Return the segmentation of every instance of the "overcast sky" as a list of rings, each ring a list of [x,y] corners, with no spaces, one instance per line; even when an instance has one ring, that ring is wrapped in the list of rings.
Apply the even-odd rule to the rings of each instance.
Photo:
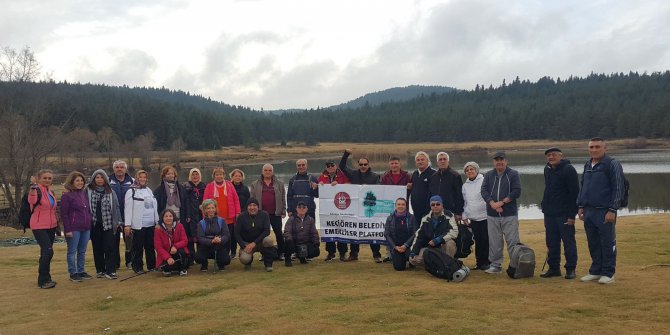
[[[517,76],[534,81],[543,76],[566,78],[571,75],[585,76],[592,72],[664,71],[670,69],[670,0],[643,1],[574,1],[392,0],[242,0],[236,1],[210,0],[115,0],[82,1],[68,0],[0,0],[0,46],[32,47],[45,73],[50,72],[56,81],[103,83],[111,85],[154,86],[188,91],[230,104],[268,109],[324,107],[348,101],[370,92],[407,85],[441,85],[471,90],[477,84],[498,86],[504,78],[509,82]]]

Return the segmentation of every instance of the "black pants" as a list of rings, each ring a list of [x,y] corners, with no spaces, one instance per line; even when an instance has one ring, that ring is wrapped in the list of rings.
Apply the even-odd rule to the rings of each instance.
[[[272,229],[275,234],[277,243],[277,255],[280,255],[284,253],[284,241],[282,231],[282,220],[281,216],[271,215],[269,215],[270,221],[272,228]]]
[[[391,255],[393,266],[396,271],[403,271],[405,270],[407,266],[407,262],[409,261],[409,255],[410,251],[406,250],[404,253],[400,253],[393,248],[391,252]]]
[[[121,262],[120,253],[120,243],[122,232],[116,231],[114,234],[114,239],[113,243],[114,249],[113,255],[114,259],[114,264],[116,269],[120,268],[120,260]]]
[[[380,245],[378,244],[370,244],[370,248],[374,257],[381,257],[380,249]],[[352,243],[350,249],[351,247],[351,250],[350,255],[356,257],[357,257],[359,252],[360,246],[359,244],[354,244]]]
[[[554,216],[544,215],[544,221],[546,232],[546,243],[548,251],[547,259],[547,263],[552,270],[560,270],[561,240],[563,243],[565,260],[565,266],[566,270],[575,270],[578,258],[575,234],[575,225],[570,225],[566,224],[568,216]]]
[[[38,287],[47,282],[52,280],[50,273],[50,263],[53,257],[54,252],[53,249],[53,245],[55,238],[56,227],[49,229],[40,229],[32,230],[35,239],[40,247],[40,254],[38,272]]]
[[[222,245],[224,244],[205,246],[207,245],[198,244],[198,251],[196,257],[196,261],[201,264],[202,268],[207,269],[208,267],[208,259],[214,259],[216,262],[220,270],[224,270],[225,266],[230,264],[231,260],[230,253],[230,248],[226,245]]]
[[[237,251],[237,241],[234,232],[234,228],[235,224],[229,224],[228,227],[230,234],[230,254],[232,258],[236,253]]]
[[[180,271],[188,269],[189,263],[188,264],[189,257],[183,249],[178,249],[176,255],[171,255],[175,262],[172,266],[167,264],[167,259],[162,265],[162,272],[167,272]]]
[[[341,255],[345,255],[348,250],[348,245],[347,243],[339,242],[327,242],[326,245],[326,251],[330,254],[335,254],[337,250],[340,254]]]
[[[115,255],[115,251],[119,249],[114,247],[114,239],[115,231],[112,229],[105,231],[102,224],[99,223],[94,225],[91,231],[91,239],[93,250],[94,262],[97,273],[103,273],[110,274],[116,272],[116,266],[117,258]]]
[[[293,253],[297,252],[296,243],[292,240],[288,240],[290,241],[285,241],[285,257],[286,259],[290,259],[292,253]],[[314,258],[319,256],[320,255],[320,251],[319,246],[312,244],[307,244],[307,257],[305,258]]]
[[[475,221],[471,219],[470,224],[474,237],[475,243],[475,251],[476,263],[479,268],[483,268],[487,267],[490,263],[488,258],[489,254],[489,242],[488,233],[487,220]]]
[[[155,227],[144,227],[138,230],[133,228],[132,245],[132,266],[135,271],[143,271],[143,251],[146,255],[146,262],[148,271],[156,267],[156,259],[154,245],[154,233]]]

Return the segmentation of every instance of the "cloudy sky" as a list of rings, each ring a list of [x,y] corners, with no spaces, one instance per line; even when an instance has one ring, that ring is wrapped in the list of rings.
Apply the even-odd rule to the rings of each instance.
[[[407,85],[439,85],[472,90],[476,84],[499,86],[503,79],[512,80],[517,76],[534,81],[541,77],[585,76],[592,72],[664,71],[670,68],[670,1],[623,1],[439,0],[146,0],[78,0],[0,0],[0,46],[32,47],[44,71],[58,81],[104,83],[112,85],[153,86],[189,91],[227,103],[265,109],[324,107],[348,101],[370,92]]]

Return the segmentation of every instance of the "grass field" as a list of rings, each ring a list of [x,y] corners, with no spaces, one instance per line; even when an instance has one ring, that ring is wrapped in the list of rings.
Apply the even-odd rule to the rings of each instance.
[[[490,275],[475,270],[463,283],[450,283],[433,277],[422,270],[394,272],[390,264],[374,264],[367,247],[361,248],[361,260],[354,263],[324,263],[323,256],[307,265],[296,264],[290,269],[277,262],[273,273],[266,273],[258,261],[250,271],[245,271],[236,259],[223,273],[200,273],[195,267],[187,277],[166,278],[153,273],[123,282],[98,279],[74,284],[67,280],[64,244],[56,245],[51,274],[59,285],[53,290],[40,290],[36,286],[38,246],[0,248],[0,281],[3,287],[0,297],[0,334],[350,334],[368,333],[387,334],[483,334],[487,333],[554,334],[670,334],[670,295],[668,291],[669,267],[655,266],[642,270],[645,265],[670,263],[669,225],[670,215],[660,215],[623,217],[618,224],[618,264],[615,284],[603,285],[559,278],[545,279],[538,278],[544,259],[544,229],[541,221],[522,221],[521,239],[535,249],[537,259],[536,278],[512,280],[503,275]],[[579,253],[578,276],[584,275],[590,263],[581,221],[577,232]],[[94,272],[90,246],[86,270]],[[1,238],[21,235],[3,228]],[[127,270],[119,270],[120,279],[132,274]],[[472,254],[465,262],[468,266],[474,263]]]

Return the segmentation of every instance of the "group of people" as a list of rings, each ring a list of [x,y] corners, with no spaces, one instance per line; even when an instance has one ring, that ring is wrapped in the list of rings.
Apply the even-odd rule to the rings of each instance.
[[[290,178],[287,189],[275,175],[272,164],[263,165],[260,178],[246,187],[244,172],[238,169],[231,171],[227,180],[223,167],[214,168],[211,183],[204,183],[201,171],[196,168],[190,169],[187,182],[178,183],[176,169],[168,165],[161,170],[159,186],[152,191],[148,186],[148,172],[139,169],[132,178],[124,161],[114,161],[112,176],[96,169],[88,182],[83,174],[75,171],[68,175],[60,204],[60,213],[67,244],[67,261],[70,281],[77,282],[93,278],[85,270],[85,256],[89,238],[92,243],[96,277],[116,280],[121,263],[119,243],[122,235],[125,246],[125,265],[140,274],[148,270],[161,270],[166,277],[175,273],[186,276],[190,266],[198,262],[201,271],[208,271],[209,258],[214,260],[215,271],[222,271],[235,257],[248,269],[258,251],[266,271],[273,271],[273,261],[279,260],[289,267],[295,259],[304,264],[320,255],[320,240],[315,221],[319,185],[356,184],[400,185],[407,187],[407,197],[397,199],[385,225],[386,250],[383,257],[380,244],[370,244],[374,262],[381,263],[390,261],[397,271],[423,264],[423,253],[428,248],[438,248],[451,257],[455,256],[459,225],[465,225],[474,232],[476,269],[491,274],[502,273],[504,243],[509,247],[520,243],[517,200],[521,193],[521,181],[517,171],[509,167],[506,152],[497,152],[492,156],[493,169],[483,174],[475,161],[464,164],[465,183],[460,173],[451,167],[448,153],[440,152],[436,155],[437,166],[433,169],[428,153],[419,150],[415,156],[416,170],[411,174],[403,169],[399,157],[390,157],[388,171],[381,176],[372,171],[368,158],[358,157],[356,170],[346,165],[352,150],[346,148],[339,164],[328,160],[322,173],[317,177],[308,173],[308,161],[300,158],[296,163],[296,174]],[[560,265],[561,241],[565,250],[565,278],[574,279],[577,260],[574,223],[577,216],[584,221],[592,264],[582,281],[613,282],[616,260],[615,224],[617,211],[623,202],[624,180],[621,164],[606,154],[606,143],[601,137],[589,140],[590,160],[585,163],[581,183],[575,169],[558,148],[546,149],[545,190],[541,206],[544,213],[549,268],[541,277],[562,276]],[[30,226],[40,247],[38,287],[51,288],[56,285],[50,274],[54,238],[58,225],[56,207],[58,203],[51,188],[54,173],[42,169],[33,182],[27,198],[32,210]],[[344,262],[358,261],[359,245],[328,241],[325,247],[327,262],[338,259]]]

